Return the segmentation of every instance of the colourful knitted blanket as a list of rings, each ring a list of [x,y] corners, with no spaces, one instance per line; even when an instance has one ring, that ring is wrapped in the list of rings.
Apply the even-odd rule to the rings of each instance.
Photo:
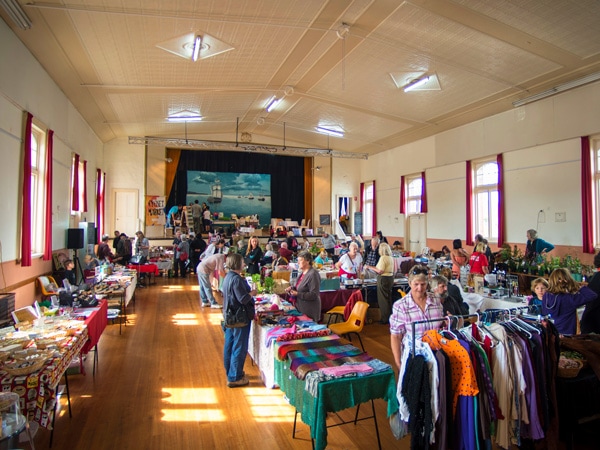
[[[289,352],[311,348],[319,348],[331,346],[333,341],[339,341],[339,336],[334,334],[329,334],[329,335],[314,337],[278,342],[277,358],[282,361],[285,360]]]
[[[311,371],[317,370],[328,367],[338,366],[348,362],[358,363],[372,360],[373,358],[359,349],[351,345],[342,345],[339,341],[335,341],[332,345],[325,347],[314,347],[309,344],[306,349],[289,352],[287,356],[290,361],[290,368],[298,379],[303,379]]]

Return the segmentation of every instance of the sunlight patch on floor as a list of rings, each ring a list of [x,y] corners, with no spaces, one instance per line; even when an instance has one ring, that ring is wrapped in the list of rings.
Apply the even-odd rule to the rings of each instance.
[[[214,309],[216,310],[212,310],[209,319],[210,324],[213,325],[221,326],[221,322],[223,319],[222,310],[218,310]]]
[[[172,404],[217,404],[218,400],[215,388],[163,388],[162,390],[164,402]]]
[[[175,314],[173,317],[173,323],[177,325],[199,325],[199,322],[196,314]]]
[[[294,418],[294,410],[284,399],[280,390],[273,390],[262,388],[244,388],[244,393],[253,413],[253,417],[256,422],[289,422],[293,422]]]
[[[172,291],[180,291],[184,290],[185,287],[181,285],[170,285],[169,286],[165,286],[161,287],[165,290]]]
[[[162,421],[167,422],[223,422],[227,419],[221,409],[161,409],[162,417]]]

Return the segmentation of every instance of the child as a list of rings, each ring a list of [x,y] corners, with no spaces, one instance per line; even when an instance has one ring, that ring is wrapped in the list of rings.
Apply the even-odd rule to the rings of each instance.
[[[76,275],[74,271],[74,263],[72,260],[68,259],[64,261],[63,266],[65,269],[64,275],[71,285],[75,286],[77,285],[76,280]]]
[[[539,314],[541,310],[542,300],[544,293],[548,290],[549,284],[547,280],[541,277],[533,280],[531,284],[531,290],[533,294],[529,300],[528,306],[529,306],[532,313]]]

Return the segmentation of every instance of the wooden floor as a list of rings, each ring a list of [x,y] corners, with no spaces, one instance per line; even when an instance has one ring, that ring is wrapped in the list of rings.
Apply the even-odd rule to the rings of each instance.
[[[85,363],[88,375],[70,375],[69,380],[73,417],[69,418],[65,398],[61,399],[52,449],[120,450],[133,449],[172,450],[211,449],[311,449],[308,427],[299,421],[297,439],[291,437],[295,410],[285,402],[281,391],[268,389],[261,383],[257,368],[247,359],[245,369],[251,381],[248,387],[228,389],[222,363],[223,334],[220,327],[221,311],[199,307],[198,284],[194,275],[184,279],[157,278],[157,284],[137,291],[135,309],[128,307],[128,323],[120,335],[118,324],[109,325],[102,336],[99,346],[99,365],[95,377],[92,376],[92,352]],[[328,449],[377,449],[377,442],[373,420],[331,428],[328,433]],[[389,327],[372,323],[364,328],[363,337],[365,349],[374,357],[390,363]],[[386,403],[382,400],[375,400],[382,449],[409,449],[410,437],[398,441],[392,436],[386,415]],[[47,429],[38,429],[34,441],[37,450],[48,448],[50,433]],[[574,449],[593,449],[597,443],[593,430],[588,444],[575,443]],[[341,415],[349,420],[353,410],[346,410]],[[327,423],[335,424],[336,416],[330,415]],[[365,405],[361,410],[361,415],[371,409]],[[30,448],[27,443],[21,443],[22,448]]]
[[[70,375],[69,380],[73,417],[69,420],[66,402],[63,398],[54,434],[53,449],[123,450],[128,449],[311,449],[308,427],[299,422],[296,440],[291,437],[295,410],[285,402],[281,391],[268,389],[261,383],[257,369],[248,357],[244,368],[251,381],[248,387],[228,389],[222,362],[223,334],[220,327],[221,311],[199,307],[198,284],[194,275],[184,279],[157,278],[157,284],[137,291],[135,309],[128,308],[129,322],[120,335],[118,324],[109,324],[99,343],[99,365],[96,376],[92,376],[92,352],[85,363],[88,375]],[[328,429],[328,449],[378,448],[373,420]],[[391,364],[388,327],[373,324],[366,327],[363,339],[366,350],[372,355]],[[391,432],[386,415],[386,403],[382,400],[375,400],[382,449],[396,449],[409,448],[409,440],[396,441]],[[50,432],[40,428],[35,437],[36,450],[48,448]],[[366,413],[371,408],[365,405],[360,411]],[[328,421],[334,422],[336,418],[333,414]],[[352,411],[346,411],[345,416],[350,417]]]

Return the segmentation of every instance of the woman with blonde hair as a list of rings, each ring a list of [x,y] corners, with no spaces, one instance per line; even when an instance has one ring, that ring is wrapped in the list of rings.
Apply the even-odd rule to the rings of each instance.
[[[373,271],[377,274],[377,296],[381,317],[381,324],[385,325],[389,324],[389,318],[391,314],[392,306],[392,289],[394,282],[394,262],[391,253],[391,249],[388,243],[381,243],[378,250],[380,257],[376,266],[365,266],[365,269],[369,269]]]
[[[568,269],[562,268],[557,268],[551,274],[548,281],[549,285],[547,292],[544,294],[542,302],[542,314],[551,316],[558,331],[562,335],[571,335],[576,334],[577,326],[577,308],[591,302],[597,298],[597,294],[586,286],[580,285],[573,279]]]
[[[252,236],[249,241],[244,258],[247,265],[247,270],[245,271],[249,274],[260,274],[260,269],[259,264],[263,257],[263,253],[256,236]]]

